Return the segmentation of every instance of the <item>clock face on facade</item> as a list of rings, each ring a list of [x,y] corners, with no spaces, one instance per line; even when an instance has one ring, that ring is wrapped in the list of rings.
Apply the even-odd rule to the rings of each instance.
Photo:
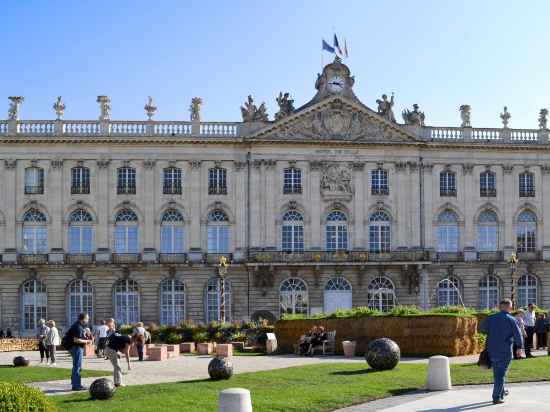
[[[328,80],[328,87],[330,91],[335,92],[341,92],[344,88],[345,82],[343,78],[337,75],[333,77]]]

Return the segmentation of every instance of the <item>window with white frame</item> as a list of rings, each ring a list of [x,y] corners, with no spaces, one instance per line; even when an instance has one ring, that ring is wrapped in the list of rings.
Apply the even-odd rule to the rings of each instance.
[[[177,209],[168,209],[163,214],[161,218],[161,231],[160,235],[161,245],[161,253],[169,254],[178,253],[184,253],[185,248],[184,243],[185,236],[183,215]]]
[[[516,230],[517,248],[517,252],[532,252],[536,251],[537,220],[535,214],[530,211],[522,211],[518,217],[517,221]]]
[[[207,245],[208,253],[229,253],[230,233],[229,220],[226,214],[221,210],[217,209],[210,212],[208,216],[207,231]]]
[[[168,167],[163,170],[163,194],[182,194],[182,171],[180,168],[172,167]]]
[[[389,195],[388,172],[385,170],[380,168],[378,169],[371,170],[371,195]]]
[[[388,278],[384,276],[378,276],[369,283],[368,288],[368,308],[385,312],[392,310],[395,305],[396,300],[395,291],[395,287],[392,281]]]
[[[48,320],[47,313],[47,292],[46,285],[42,282],[36,279],[29,279],[23,283],[21,288],[22,316],[22,331],[24,335],[34,335],[40,319]]]
[[[477,250],[481,252],[493,252],[498,250],[498,218],[495,212],[490,210],[486,210],[481,212],[478,218],[477,231]]]
[[[48,253],[48,237],[47,218],[42,212],[35,208],[31,208],[23,215],[23,227],[22,231],[23,239],[23,254],[43,254]]]
[[[341,276],[337,276],[329,279],[325,286],[324,293],[324,313],[331,313],[340,310],[351,309],[352,305],[352,288],[347,279]]]
[[[160,319],[162,325],[170,325],[175,326],[180,324],[185,318],[185,288],[184,283],[176,279],[164,279],[160,285]]]
[[[93,218],[85,209],[79,208],[72,212],[69,218],[69,254],[91,254],[93,251]]]
[[[456,253],[459,249],[459,233],[458,220],[457,215],[453,212],[448,210],[441,213],[438,218],[437,235],[437,243],[438,252],[447,252]]]
[[[528,306],[529,303],[538,304],[538,280],[534,275],[530,274],[525,274],[520,277],[517,282],[517,307],[523,308]]]
[[[294,167],[286,168],[285,167],[283,175],[284,179],[283,188],[283,194],[297,194],[302,193],[301,170]]]
[[[488,275],[480,279],[479,283],[480,303],[480,309],[484,310],[487,309],[493,309],[498,307],[500,301],[499,280],[496,276],[492,275]]]
[[[390,217],[383,211],[379,210],[370,215],[369,222],[369,250],[373,253],[387,253],[391,251],[391,230]]]
[[[128,279],[120,279],[114,286],[114,296],[115,318],[118,324],[123,325],[132,325],[140,321],[140,297],[138,284],[134,280]]]
[[[496,176],[494,172],[489,171],[485,171],[480,174],[480,197],[496,197]]]
[[[302,214],[295,210],[290,210],[285,213],[282,220],[282,250],[285,252],[302,252],[304,249],[304,221]]]
[[[440,173],[440,197],[456,197],[457,193],[456,182],[456,174],[449,170],[445,170]]]
[[[44,169],[37,167],[29,167],[25,169],[25,179],[24,194],[44,194]]]
[[[280,286],[280,314],[302,314],[307,315],[309,310],[308,291],[306,284],[301,278],[290,278],[283,281]]]
[[[219,167],[209,168],[209,178],[208,182],[209,194],[214,195],[227,195],[227,173],[226,169]]]
[[[93,301],[94,297],[93,292],[93,288],[90,282],[82,279],[76,279],[69,284],[68,291],[68,325],[71,325],[78,320],[79,314],[84,313],[88,314],[90,318],[90,323],[93,324]]]
[[[329,251],[348,250],[348,231],[347,218],[345,214],[339,211],[333,211],[328,214],[326,221],[326,249]]]
[[[460,295],[460,283],[457,277],[450,276],[450,277],[444,279],[439,282],[437,288],[437,304],[440,306],[455,306],[461,304]]]
[[[534,174],[529,172],[524,172],[519,174],[519,197],[535,197],[535,191]]]
[[[138,217],[131,209],[122,209],[117,214],[115,218],[115,248],[114,246],[115,253],[138,253]]]
[[[86,167],[79,166],[71,169],[71,194],[90,194],[90,170]]]
[[[118,168],[118,172],[117,191],[118,194],[136,194],[136,170],[131,167],[126,166]]]
[[[206,290],[205,303],[206,321],[210,322],[214,321],[219,322],[221,318],[220,311],[220,304],[221,300],[220,291],[220,280],[217,278],[212,278],[208,280]],[[225,317],[225,322],[230,322],[232,318],[232,291],[231,282],[227,278],[224,282]]]

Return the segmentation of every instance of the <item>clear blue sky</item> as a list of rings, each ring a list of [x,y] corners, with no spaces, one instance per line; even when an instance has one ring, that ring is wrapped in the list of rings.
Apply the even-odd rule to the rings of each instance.
[[[25,95],[22,119],[49,119],[54,117],[52,105],[57,95],[62,95],[67,105],[66,119],[92,119],[98,117],[97,94],[107,94],[112,98],[112,119],[145,119],[143,107],[149,94],[155,98],[158,108],[157,119],[188,120],[188,106],[193,95],[203,97],[203,120],[240,120],[239,107],[249,93],[259,102],[266,101],[271,119],[277,107],[274,98],[281,91],[290,91],[299,107],[313,96],[316,75],[321,69],[321,37],[331,40],[333,29],[348,42],[350,57],[346,61],[356,78],[355,93],[370,108],[381,94],[396,92],[396,115],[404,108],[418,102],[426,113],[428,125],[459,125],[458,106],[465,103],[472,105],[473,126],[499,127],[502,108],[506,104],[512,115],[510,127],[536,127],[539,108],[550,107],[550,2],[546,0],[524,2],[472,0],[468,1],[360,1],[191,1],[107,1],[3,0],[1,5],[0,90],[0,118],[7,117],[8,95]],[[325,54],[325,64],[331,55]]]

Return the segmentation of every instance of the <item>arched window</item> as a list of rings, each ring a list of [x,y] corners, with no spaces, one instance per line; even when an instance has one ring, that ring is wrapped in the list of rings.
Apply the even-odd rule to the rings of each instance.
[[[46,285],[40,281],[35,279],[31,279],[24,282],[21,288],[22,316],[22,331],[24,335],[34,334],[39,320],[43,319],[47,320],[47,292]]]
[[[43,254],[48,253],[48,230],[46,225],[47,219],[45,215],[36,208],[31,208],[23,215],[23,253],[28,254]]]
[[[79,208],[72,212],[69,218],[69,253],[74,254],[91,254],[93,250],[93,224],[92,226],[93,219],[89,212],[81,208]]]
[[[369,251],[375,253],[385,253],[391,251],[391,228],[389,215],[382,211],[377,211],[371,215],[369,219]]]
[[[437,232],[438,238],[438,252],[458,252],[459,248],[458,243],[459,239],[458,218],[454,212],[448,210],[440,213],[438,220],[438,228]]]
[[[537,304],[538,288],[538,282],[536,277],[530,274],[525,274],[518,279],[517,288],[517,307],[526,307],[530,303]]]
[[[76,322],[80,313],[87,313],[90,318],[90,323],[93,323],[93,290],[92,286],[88,281],[80,279],[76,279],[69,284],[68,291],[68,325],[71,325]]]
[[[303,216],[298,212],[294,210],[290,210],[284,214],[282,225],[282,250],[286,252],[302,252],[304,249],[304,229]]]
[[[500,301],[499,280],[496,276],[490,275],[484,277],[479,281],[480,303],[480,309],[493,309],[498,307]]]
[[[326,248],[328,251],[347,250],[348,246],[348,233],[347,218],[345,214],[339,211],[333,211],[327,216],[326,223]]]
[[[308,291],[305,282],[299,278],[289,278],[282,282],[280,289],[280,314],[302,314],[307,315],[309,307],[308,300]]]
[[[368,287],[368,306],[369,308],[385,312],[391,310],[396,304],[395,288],[391,280],[384,276],[379,276],[371,281]]]
[[[517,252],[533,252],[536,250],[536,246],[537,220],[535,214],[530,211],[523,211],[518,217],[517,225],[516,229],[517,247]]]
[[[221,210],[217,209],[210,212],[208,216],[208,224],[207,228],[208,242],[208,253],[228,253],[229,251],[230,236],[229,231],[229,220],[226,214]]]
[[[460,296],[460,281],[455,277],[451,276],[444,279],[439,282],[437,288],[437,305],[442,306],[458,305],[461,303]]]
[[[44,194],[44,169],[37,167],[29,167],[25,169],[25,183],[24,190],[25,194]]]
[[[336,277],[330,278],[325,286],[324,295],[324,313],[331,313],[340,309],[351,309],[352,305],[352,288],[350,283],[345,278],[340,276],[341,277]]]
[[[138,253],[138,217],[131,209],[122,209],[117,214],[115,218],[115,253]]]
[[[490,210],[487,210],[480,213],[478,220],[477,231],[477,250],[483,252],[493,252],[498,250],[498,218],[495,212]]]
[[[220,321],[220,304],[221,300],[220,291],[220,280],[217,278],[212,278],[208,280],[206,289],[205,304],[206,320],[207,322]],[[225,321],[230,322],[232,318],[232,291],[231,282],[227,278],[224,282],[225,312]]]
[[[176,209],[168,209],[163,214],[161,218],[161,231],[160,235],[161,243],[161,253],[171,254],[172,253],[184,253],[184,241],[185,237],[184,228],[184,219],[182,214]]]
[[[183,282],[175,279],[164,279],[160,285],[160,319],[162,325],[179,325],[185,318],[185,287]]]
[[[132,325],[140,321],[140,297],[138,284],[134,280],[128,279],[121,279],[114,284],[114,296],[115,318],[118,324],[123,325]]]

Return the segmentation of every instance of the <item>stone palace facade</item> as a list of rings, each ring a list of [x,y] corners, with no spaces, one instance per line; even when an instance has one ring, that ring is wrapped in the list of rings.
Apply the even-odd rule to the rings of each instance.
[[[32,334],[38,318],[54,319],[64,328],[81,310],[90,313],[93,321],[112,316],[123,324],[138,321],[174,324],[189,318],[202,323],[219,318],[219,292],[216,263],[221,255],[230,258],[226,287],[229,319],[277,318],[283,313],[313,313],[363,305],[387,311],[397,304],[429,306],[457,304],[487,309],[514,290],[519,306],[531,301],[550,307],[550,145],[545,108],[540,111],[538,128],[530,130],[508,128],[510,114],[504,109],[501,128],[475,128],[470,125],[470,106],[460,106],[460,127],[427,127],[417,105],[402,113],[403,124],[395,119],[392,99],[384,95],[374,110],[361,103],[353,92],[354,78],[338,58],[326,66],[316,80],[316,95],[306,104],[296,109],[288,94],[279,94],[275,120],[268,120],[265,104],[256,106],[251,96],[242,108],[242,123],[203,122],[200,113],[201,99],[192,99],[190,121],[154,121],[156,106],[151,98],[145,107],[148,121],[119,121],[110,119],[110,99],[99,95],[100,120],[64,121],[65,105],[60,97],[54,105],[57,120],[20,120],[22,97],[10,97],[9,119],[0,123],[0,328],[9,328],[23,335]],[[507,260],[513,252],[520,258],[514,273]]]

